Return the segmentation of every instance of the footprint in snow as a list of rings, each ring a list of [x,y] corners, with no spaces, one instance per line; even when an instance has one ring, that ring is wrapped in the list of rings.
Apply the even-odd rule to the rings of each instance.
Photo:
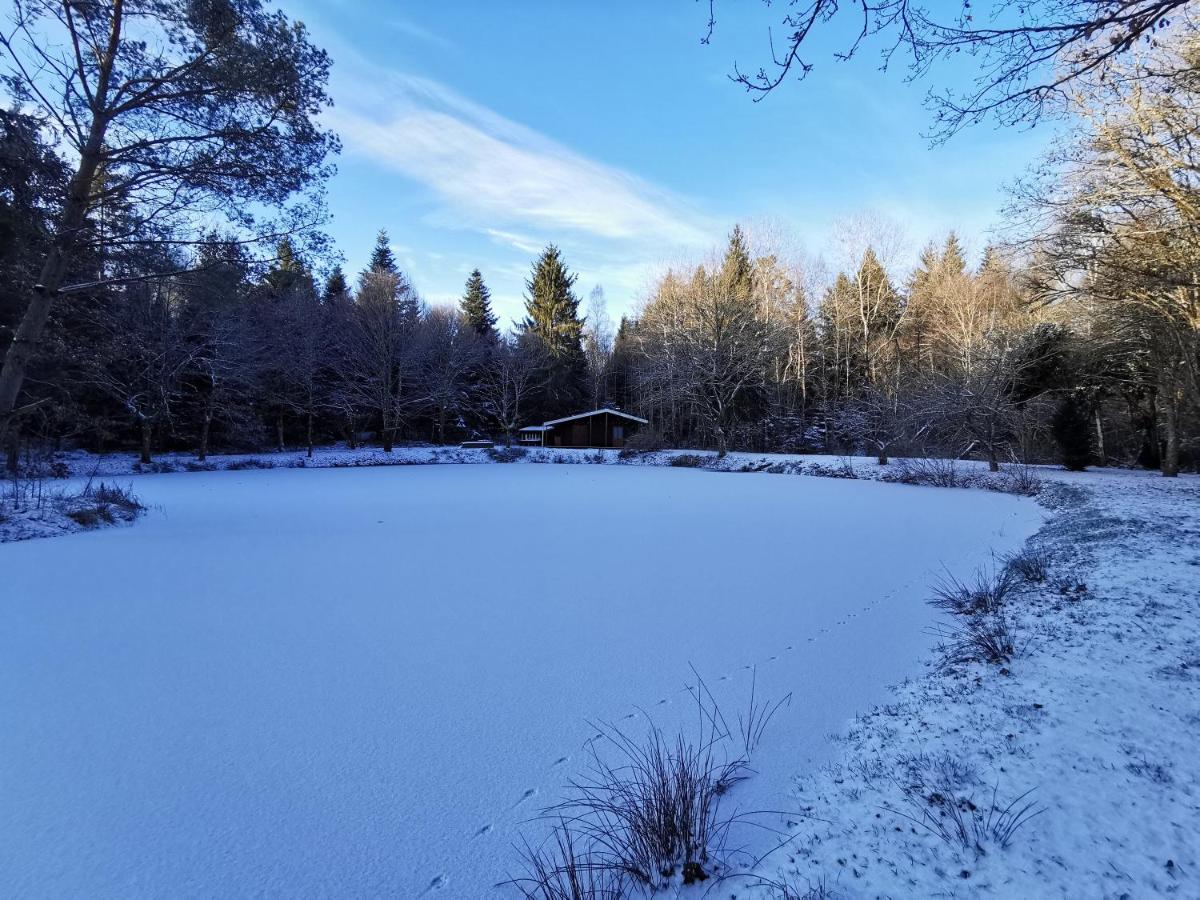
[[[515,807],[520,805],[537,794],[537,788],[531,788],[526,790],[514,806]]]
[[[568,756],[563,756],[554,761],[553,766],[559,766],[569,761],[570,757]]]
[[[479,837],[488,834],[493,828],[492,824],[487,824],[478,829],[474,836]]]
[[[432,879],[424,893],[427,894],[432,891],[441,889],[446,886],[448,880],[445,875],[438,875]]]
[[[663,698],[659,700],[657,705],[664,705],[670,702],[668,698]]]

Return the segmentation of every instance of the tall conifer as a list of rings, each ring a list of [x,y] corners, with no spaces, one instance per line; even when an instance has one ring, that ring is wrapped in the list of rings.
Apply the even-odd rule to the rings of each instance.
[[[583,321],[578,312],[580,300],[572,291],[577,276],[567,270],[558,248],[551,243],[540,256],[526,285],[526,317],[521,326],[523,332],[537,340],[546,356],[545,386],[542,401],[542,414],[548,417],[576,412],[586,393],[586,360],[582,345]]]
[[[497,321],[490,304],[490,292],[485,283],[479,269],[475,269],[468,278],[464,295],[460,303],[461,312],[466,323],[477,335],[485,339],[494,340],[498,337],[495,326]]]

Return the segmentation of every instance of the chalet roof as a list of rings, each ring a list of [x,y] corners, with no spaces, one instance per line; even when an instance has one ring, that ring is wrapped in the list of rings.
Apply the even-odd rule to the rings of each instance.
[[[542,432],[552,430],[548,425],[533,425],[531,426],[526,426],[519,429],[519,432]]]
[[[608,414],[617,416],[643,424],[648,424],[648,420],[617,410],[609,408],[602,408],[593,411],[577,414],[545,422],[543,427],[548,428],[555,425],[579,419],[586,418],[602,414]]]

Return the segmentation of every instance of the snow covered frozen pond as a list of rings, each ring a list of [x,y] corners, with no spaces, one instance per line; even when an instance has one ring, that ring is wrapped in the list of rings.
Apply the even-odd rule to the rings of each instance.
[[[553,800],[581,763],[587,722],[684,707],[689,662],[717,689],[742,698],[754,665],[760,694],[796,696],[768,731],[751,791],[783,804],[790,777],[830,758],[826,735],[883,695],[886,683],[917,672],[932,616],[924,589],[943,564],[959,574],[1021,543],[1044,519],[1034,502],[1001,494],[813,478],[624,466],[448,465],[363,469],[220,472],[136,477],[133,490],[158,509],[133,527],[0,546],[0,895],[33,897],[396,896],[483,897],[513,867],[516,826]]]

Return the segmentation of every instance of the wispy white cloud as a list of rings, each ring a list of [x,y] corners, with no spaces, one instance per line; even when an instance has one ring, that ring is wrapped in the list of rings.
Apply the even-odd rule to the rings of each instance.
[[[340,133],[348,153],[360,154],[425,186],[437,201],[433,224],[472,229],[523,250],[571,235],[660,248],[706,245],[711,239],[709,223],[684,200],[628,172],[591,159],[472,102],[430,79],[377,71],[355,79],[357,89],[341,94],[354,99],[328,113],[328,123]]]
[[[386,23],[394,32],[427,44],[433,47],[444,50],[451,50],[456,49],[453,43],[441,35],[431,31],[413,20],[395,16]]]

